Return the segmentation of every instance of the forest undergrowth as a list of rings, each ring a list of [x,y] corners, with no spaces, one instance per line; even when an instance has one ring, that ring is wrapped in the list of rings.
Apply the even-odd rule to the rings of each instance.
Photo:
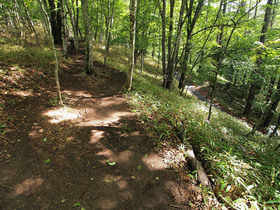
[[[145,61],[144,69],[141,73],[136,68],[132,91],[127,94],[133,112],[137,113],[140,121],[144,124],[150,136],[154,139],[154,143],[160,152],[167,147],[185,148],[186,141],[191,143],[199,160],[203,163],[204,168],[213,185],[213,191],[220,202],[234,209],[280,209],[280,168],[279,164],[280,160],[279,150],[274,151],[279,143],[279,138],[271,138],[258,132],[253,136],[245,136],[252,129],[248,124],[218,109],[214,111],[211,121],[207,121],[208,108],[205,103],[198,100],[187,92],[181,98],[174,84],[173,91],[164,90],[161,85],[162,78],[159,74],[158,63],[156,59],[148,56]],[[20,89],[23,94],[32,94],[32,87],[25,84],[24,75],[28,74],[30,78],[50,73],[53,66],[49,65],[52,55],[50,50],[42,48],[32,47],[27,48],[8,44],[2,41],[2,46],[0,47],[2,64],[1,74],[6,74],[5,79],[11,79],[10,83],[15,90]],[[108,59],[108,65],[125,72],[128,70],[128,60],[125,48],[120,46],[113,46],[110,51]],[[103,49],[95,45],[94,56],[97,61],[103,61]],[[23,69],[15,64],[12,69],[5,69],[6,64],[17,63],[27,68]],[[5,124],[0,124],[1,139],[4,135]],[[196,172],[190,170],[189,176],[196,179]],[[183,135],[184,139],[180,142],[178,135]],[[1,87],[1,91],[7,91],[7,87]],[[6,117],[2,112],[2,121]],[[33,66],[35,62],[39,66]],[[45,68],[45,72],[39,70]],[[206,189],[204,193],[210,193]],[[29,88],[24,90],[24,86]],[[6,107],[1,107],[2,111]]]
[[[148,56],[145,60],[144,69],[141,73],[136,68],[132,91],[127,94],[134,112],[138,113],[140,121],[146,125],[146,129],[154,139],[154,143],[159,150],[163,150],[167,146],[174,145],[180,148],[185,147],[185,141],[190,142],[194,148],[199,160],[201,160],[206,171],[214,187],[213,192],[220,202],[233,209],[280,209],[280,168],[279,164],[280,160],[279,150],[275,150],[279,142],[279,138],[269,138],[268,136],[258,132],[254,135],[246,136],[251,129],[250,125],[233,116],[225,112],[215,108],[211,121],[207,121],[208,108],[205,103],[198,100],[190,94],[186,93],[180,98],[178,90],[174,86],[173,91],[164,90],[161,85],[162,77],[158,75],[160,71],[157,60]],[[124,47],[117,46],[113,46],[109,53],[108,64],[117,69],[127,72],[128,68],[128,60],[126,51]],[[95,45],[94,54],[96,60],[102,61],[103,57],[103,49]],[[183,134],[185,138],[178,145],[178,136]],[[189,171],[190,176],[195,177],[193,172]]]

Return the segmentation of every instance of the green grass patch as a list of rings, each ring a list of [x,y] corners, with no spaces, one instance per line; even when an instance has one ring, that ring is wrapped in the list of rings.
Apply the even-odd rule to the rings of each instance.
[[[189,141],[195,149],[215,187],[215,193],[218,199],[230,207],[237,209],[256,209],[260,208],[273,209],[280,208],[280,156],[279,151],[274,151],[279,142],[276,138],[270,139],[266,136],[259,133],[250,137],[245,136],[251,129],[247,124],[228,114],[219,110],[214,109],[211,122],[207,121],[208,107],[203,103],[195,98],[188,95],[179,98],[179,92],[176,88],[172,91],[164,90],[161,86],[162,77],[156,77],[157,67],[157,60],[153,58],[147,57],[142,75],[136,68],[134,74],[132,90],[129,96],[133,111],[139,115],[139,119],[144,123],[148,130],[149,134],[154,140],[155,145],[159,147],[173,142],[179,132],[185,134],[185,139]],[[125,49],[118,46],[112,46],[107,60],[109,65],[126,73],[129,67]],[[96,60],[103,62],[103,49],[95,49],[94,55]]]

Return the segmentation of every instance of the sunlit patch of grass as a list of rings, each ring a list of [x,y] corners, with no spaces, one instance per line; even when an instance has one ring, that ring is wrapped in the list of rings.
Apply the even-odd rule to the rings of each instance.
[[[26,47],[14,45],[7,43],[8,44],[1,45],[0,48],[0,58],[1,62],[7,65],[17,65],[22,66],[31,67],[44,70],[46,71],[50,71],[53,67],[53,66],[49,64],[52,63],[54,59],[53,55],[51,50],[45,47],[33,47],[35,46]]]
[[[162,77],[155,78],[157,70],[157,63],[155,59],[147,56],[143,71],[141,76],[136,66],[134,74],[133,87],[129,97],[133,111],[139,115],[139,118],[147,128],[150,136],[154,139],[155,145],[159,148],[178,140],[178,133],[182,134],[185,140],[190,141],[202,162],[209,176],[215,185],[215,193],[220,201],[236,209],[251,209],[266,208],[275,209],[279,208],[280,200],[280,156],[279,151],[273,151],[279,143],[276,139],[270,139],[265,135],[258,133],[254,136],[246,137],[251,128],[247,123],[224,112],[215,108],[214,109],[211,122],[207,121],[208,107],[205,103],[198,100],[187,92],[183,97],[179,97],[179,91],[175,88],[172,92],[162,88]],[[109,53],[108,61],[108,65],[122,71],[127,72],[129,66],[126,52],[124,48],[120,47],[112,46]],[[95,58],[103,63],[103,57],[102,50],[95,49]],[[157,71],[161,74],[161,68]]]

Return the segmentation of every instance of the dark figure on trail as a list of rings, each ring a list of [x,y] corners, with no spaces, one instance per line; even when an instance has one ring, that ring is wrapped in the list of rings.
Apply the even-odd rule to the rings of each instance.
[[[75,48],[75,40],[72,36],[69,40],[70,44],[70,48],[71,52],[74,52]]]

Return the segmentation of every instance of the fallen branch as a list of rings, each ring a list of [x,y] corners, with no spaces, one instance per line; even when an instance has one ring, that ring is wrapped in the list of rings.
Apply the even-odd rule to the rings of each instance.
[[[192,167],[197,170],[198,174],[198,180],[202,185],[203,186],[209,188],[211,190],[212,190],[212,186],[210,181],[207,176],[203,167],[202,166],[201,162],[196,159],[198,158],[196,158],[192,147],[190,143],[186,142],[187,149],[186,154],[187,152],[187,158],[191,161],[189,161]]]
[[[179,133],[178,136],[181,141],[187,146],[186,154],[186,158],[189,160],[188,162],[193,169],[197,171],[198,175],[198,180],[201,184],[203,188],[204,187],[210,190],[212,195],[213,195],[213,200],[211,204],[213,206],[219,206],[220,204],[216,197],[215,196],[211,183],[200,161],[198,160],[197,159],[194,153],[194,151],[191,144],[184,139],[187,139],[183,137],[186,136]]]
[[[12,187],[5,185],[4,184],[0,182],[0,186],[7,188],[12,189]]]

